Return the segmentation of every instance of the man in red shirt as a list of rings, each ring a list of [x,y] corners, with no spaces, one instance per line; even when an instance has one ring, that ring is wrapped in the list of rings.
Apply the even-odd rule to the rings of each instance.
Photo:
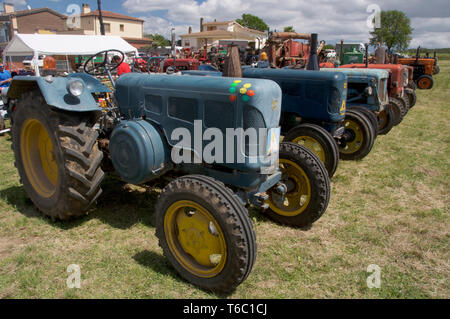
[[[122,61],[121,63],[121,58],[118,56],[114,56],[113,58],[113,62],[119,64],[118,69],[117,67],[118,76],[119,76],[126,73],[130,73],[131,71],[131,70],[128,64]]]

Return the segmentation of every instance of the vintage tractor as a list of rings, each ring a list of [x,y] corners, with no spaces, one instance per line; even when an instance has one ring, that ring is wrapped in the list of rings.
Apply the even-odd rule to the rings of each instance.
[[[401,109],[395,104],[389,104],[389,100],[387,92],[387,85],[389,77],[389,73],[385,70],[369,69],[356,69],[334,68],[322,68],[321,72],[337,72],[346,73],[348,86],[346,105],[348,110],[359,110],[365,114],[369,119],[375,131],[375,135],[388,133],[401,116]]]
[[[347,87],[347,76],[343,73],[329,73],[314,71],[287,69],[273,69],[243,68],[243,77],[248,78],[260,78],[271,79],[279,84],[283,92],[281,122],[281,130],[285,137],[284,140],[299,143],[311,149],[325,164],[331,177],[336,169],[339,157],[345,160],[355,160],[364,158],[369,153],[373,146],[376,133],[367,115],[360,110],[353,110],[349,113],[346,109]]]
[[[104,61],[89,68],[89,61],[83,66],[86,73],[72,74],[67,77],[15,77],[7,94],[12,125],[12,144],[17,168],[26,193],[40,211],[53,219],[67,219],[83,215],[102,193],[101,184],[106,168],[111,167],[123,181],[134,184],[150,183],[161,176],[173,178],[162,191],[155,206],[156,235],[166,257],[181,276],[190,282],[202,288],[219,292],[230,292],[249,275],[256,257],[256,242],[255,233],[245,205],[250,204],[267,210],[267,214],[279,222],[299,226],[310,225],[322,215],[328,204],[330,193],[329,179],[324,166],[312,152],[294,143],[279,143],[281,102],[281,90],[277,84],[269,80],[213,77],[202,77],[133,73],[122,75],[114,84],[110,72],[118,66],[108,61],[109,54],[124,56],[120,51],[108,50],[91,57],[102,56]],[[115,89],[113,93],[90,74],[108,74]],[[256,140],[246,136],[254,130],[259,132]],[[252,87],[243,94],[240,89]],[[211,156],[205,156],[208,146]],[[215,147],[211,150],[213,135]],[[220,158],[221,151],[227,160]]]
[[[429,57],[428,54],[424,57],[420,57],[420,45],[417,49],[416,56],[411,58],[399,58],[398,61],[400,64],[409,66],[414,68],[414,74],[413,78],[419,89],[430,89],[433,87],[434,81],[432,76],[439,73],[440,70],[437,64],[438,59],[437,59],[435,51],[433,58]]]
[[[395,108],[399,108],[401,111],[401,116],[398,120],[394,122],[394,125],[398,125],[403,119],[406,114],[410,108],[410,98],[406,95],[405,89],[408,88],[408,70],[401,65],[397,64],[349,64],[340,66],[340,68],[357,68],[364,69],[362,68],[373,69],[381,69],[389,71],[388,91],[389,99],[390,104],[395,105]]]
[[[180,59],[176,58],[176,59],[159,56],[157,57],[150,57],[147,62],[147,70],[150,72],[161,73],[165,73],[169,68],[174,70],[172,71],[191,70],[197,70],[200,64],[199,60],[193,59],[189,59],[191,58],[185,59],[186,58]]]

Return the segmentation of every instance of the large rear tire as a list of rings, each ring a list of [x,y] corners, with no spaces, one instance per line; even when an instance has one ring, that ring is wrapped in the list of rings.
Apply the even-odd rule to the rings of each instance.
[[[342,143],[339,148],[340,158],[344,160],[358,160],[363,158],[369,154],[373,146],[375,137],[374,135],[374,131],[371,126],[369,119],[362,113],[356,110],[347,110],[344,122],[345,131]]]
[[[230,292],[246,279],[252,269],[256,256],[256,238],[251,221],[246,210],[234,193],[223,184],[209,177],[197,175],[188,175],[176,179],[168,184],[163,190],[156,205],[156,235],[165,255],[176,270],[184,279],[204,289],[222,293]]]
[[[302,227],[309,226],[320,218],[327,209],[330,197],[330,181],[325,167],[321,161],[309,150],[301,145],[289,142],[284,142],[280,144],[280,151],[279,155],[280,165],[283,175],[282,181],[287,187],[287,192],[283,202],[282,195],[278,193],[275,187],[268,191],[269,197],[267,201],[269,208],[265,211],[269,217],[278,223],[295,227]]]
[[[296,143],[307,148],[315,154],[324,164],[328,172],[330,178],[333,176],[338,166],[339,158],[338,148],[336,143],[330,133],[318,125],[305,123],[295,127],[286,134],[284,141]]]
[[[104,176],[100,166],[104,154],[98,149],[97,142],[98,133],[93,128],[96,118],[95,114],[65,113],[54,111],[45,101],[38,91],[26,93],[17,103],[12,128],[12,143],[15,156],[15,163],[25,190],[27,194],[37,208],[44,214],[54,219],[64,220],[74,217],[84,215],[91,204],[96,201],[101,192],[100,184]]]

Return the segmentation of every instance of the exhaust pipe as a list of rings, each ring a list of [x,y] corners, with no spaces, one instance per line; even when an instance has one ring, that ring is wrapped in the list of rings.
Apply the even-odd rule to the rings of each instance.
[[[310,48],[310,54],[306,70],[319,70],[318,58],[317,54],[317,50],[318,34],[316,33],[312,33],[311,35]]]
[[[369,63],[369,59],[368,50],[369,44],[367,43],[365,43],[365,67],[368,68]]]

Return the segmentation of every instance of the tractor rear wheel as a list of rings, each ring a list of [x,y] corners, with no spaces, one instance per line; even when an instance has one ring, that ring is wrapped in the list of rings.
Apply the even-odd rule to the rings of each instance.
[[[287,186],[287,193],[284,195],[279,193],[275,187],[271,188],[268,192],[269,198],[267,201],[269,207],[266,211],[267,215],[273,220],[281,224],[297,227],[304,227],[312,224],[322,216],[328,205],[330,197],[330,181],[325,167],[321,161],[316,157],[312,151],[298,144],[287,142],[280,143],[280,151],[279,156],[280,168],[283,174],[282,181]]]
[[[296,143],[301,145],[307,148],[315,154],[324,164],[328,172],[330,178],[333,176],[338,166],[339,156],[337,144],[331,134],[323,128],[314,124],[302,124],[295,127],[286,134],[284,141]]]
[[[374,143],[375,136],[368,118],[362,113],[356,110],[347,110],[344,122],[344,127],[345,129],[342,143],[339,148],[340,154],[340,158],[344,160],[358,160],[363,158],[368,155],[372,148]]]
[[[434,81],[431,75],[421,75],[417,80],[417,85],[419,89],[430,89],[433,87]]]
[[[410,109],[416,104],[417,100],[417,96],[414,90],[410,88],[406,88],[405,91],[405,93],[409,101],[409,107]]]
[[[352,110],[357,110],[365,115],[369,120],[374,133],[375,138],[377,137],[378,133],[378,121],[377,117],[375,113],[361,106],[353,106],[349,109]]]
[[[156,235],[166,257],[181,276],[188,281],[204,289],[224,293],[231,291],[247,278],[252,268],[256,257],[256,236],[247,211],[233,192],[223,184],[209,177],[197,175],[187,175],[174,180],[167,185],[163,190],[156,205]]]
[[[391,105],[386,105],[384,110],[379,112],[377,115],[378,125],[378,135],[386,135],[394,126],[394,118],[395,116],[392,108]]]
[[[392,110],[394,114],[394,126],[400,124],[403,119],[403,115],[401,114],[405,113],[404,108],[404,103],[398,99],[396,98],[390,98],[389,101],[389,105]]]
[[[38,209],[44,214],[54,219],[64,220],[74,217],[84,215],[90,205],[94,202],[102,192],[100,186],[104,174],[100,167],[103,156],[97,145],[98,132],[92,128],[95,123],[96,114],[63,113],[52,110],[50,106],[46,104],[39,91],[25,93],[18,102],[14,115],[14,121],[12,127],[12,136],[15,164],[17,168],[26,193]]]

